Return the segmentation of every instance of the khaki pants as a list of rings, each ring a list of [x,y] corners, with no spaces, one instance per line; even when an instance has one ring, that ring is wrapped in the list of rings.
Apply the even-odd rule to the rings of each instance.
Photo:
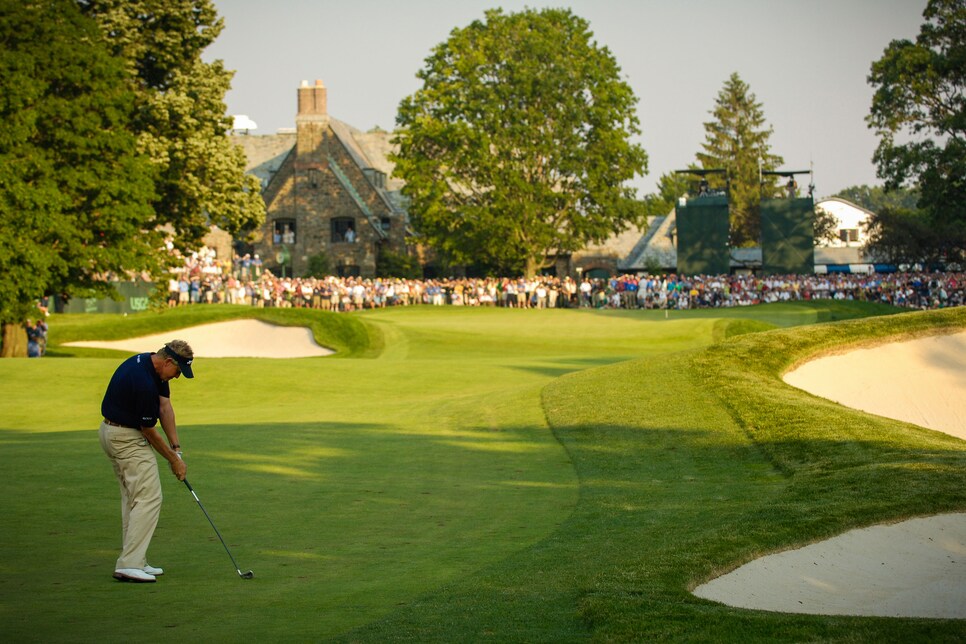
[[[102,422],[99,431],[101,447],[112,463],[115,475],[120,485],[122,528],[122,551],[114,569],[129,568],[141,569],[147,564],[146,553],[159,519],[162,500],[162,494],[156,457],[152,448],[139,430],[108,425]]]

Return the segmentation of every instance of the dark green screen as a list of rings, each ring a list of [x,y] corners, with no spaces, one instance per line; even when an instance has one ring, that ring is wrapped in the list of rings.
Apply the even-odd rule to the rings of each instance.
[[[814,272],[814,206],[812,198],[762,200],[761,206],[761,230],[762,266],[764,274],[810,274]]]
[[[685,205],[676,207],[677,246],[677,272],[686,275],[707,274],[712,275],[729,273],[730,267],[729,244],[729,214],[727,196],[705,196],[687,200]]]

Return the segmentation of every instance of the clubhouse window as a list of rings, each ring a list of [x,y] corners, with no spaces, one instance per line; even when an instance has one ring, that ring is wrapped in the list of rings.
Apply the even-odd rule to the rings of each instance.
[[[296,223],[294,219],[276,219],[273,225],[273,242],[276,244],[296,244]]]
[[[846,243],[851,242],[858,242],[859,237],[859,233],[858,229],[839,229],[839,236],[841,241]]]
[[[350,217],[339,217],[331,219],[331,243],[354,243],[356,240],[355,219]]]

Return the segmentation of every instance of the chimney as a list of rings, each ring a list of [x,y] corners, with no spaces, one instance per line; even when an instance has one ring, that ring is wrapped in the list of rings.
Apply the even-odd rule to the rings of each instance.
[[[298,90],[298,111],[297,118],[306,117],[327,117],[327,104],[326,89],[321,80],[316,80],[314,86],[310,86],[307,80],[303,80]]]

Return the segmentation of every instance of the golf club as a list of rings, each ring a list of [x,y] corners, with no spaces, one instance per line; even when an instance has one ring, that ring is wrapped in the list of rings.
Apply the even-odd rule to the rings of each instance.
[[[251,579],[255,576],[252,570],[243,573],[240,569],[223,538],[195,492],[187,479],[184,479],[184,483],[205,515],[228,554],[239,576],[244,579]]]

